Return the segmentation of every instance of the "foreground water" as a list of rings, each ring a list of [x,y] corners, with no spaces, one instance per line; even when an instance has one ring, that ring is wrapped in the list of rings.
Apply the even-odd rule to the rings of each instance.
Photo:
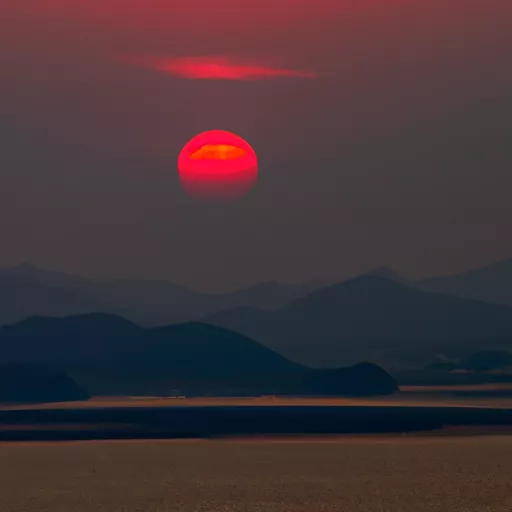
[[[509,512],[512,508],[512,437],[496,435],[481,437],[385,437],[326,439],[266,440],[162,441],[0,444],[0,511],[7,512],[287,512],[420,512],[424,511]]]

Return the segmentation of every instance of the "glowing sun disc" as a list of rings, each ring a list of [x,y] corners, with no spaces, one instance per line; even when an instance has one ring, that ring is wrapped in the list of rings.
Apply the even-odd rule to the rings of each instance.
[[[228,200],[235,199],[245,196],[254,186],[257,180],[258,172],[258,162],[256,154],[252,147],[242,138],[228,131],[214,130],[201,133],[189,141],[182,150],[179,156],[178,163],[179,176],[182,186],[187,193],[193,197],[210,200]]]

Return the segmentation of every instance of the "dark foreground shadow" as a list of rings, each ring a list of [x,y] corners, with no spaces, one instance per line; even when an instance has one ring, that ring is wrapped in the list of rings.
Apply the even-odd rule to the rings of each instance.
[[[131,408],[8,410],[0,411],[0,441],[55,441],[76,440],[206,438],[229,436],[350,434],[370,434],[427,431],[449,426],[479,426],[512,425],[512,410],[502,409],[462,407],[359,406],[182,406],[184,407],[151,408],[135,407]]]

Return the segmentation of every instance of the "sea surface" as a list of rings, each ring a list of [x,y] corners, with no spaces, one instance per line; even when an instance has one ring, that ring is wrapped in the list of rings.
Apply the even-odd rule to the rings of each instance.
[[[118,441],[39,443],[0,443],[0,512],[328,512],[510,512],[512,508],[512,435],[459,435],[436,436],[424,435],[350,437],[151,441]]]

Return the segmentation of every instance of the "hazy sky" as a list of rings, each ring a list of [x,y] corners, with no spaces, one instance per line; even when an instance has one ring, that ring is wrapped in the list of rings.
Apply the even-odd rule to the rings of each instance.
[[[221,290],[270,279],[289,281],[346,277],[384,263],[412,277],[455,271],[512,256],[512,2],[503,0],[190,0],[13,0],[0,3],[0,265],[28,260],[41,266],[100,277],[166,278],[201,289]],[[186,197],[177,179],[176,160],[180,149],[193,135],[210,128],[237,132],[251,143],[260,158],[260,180],[252,194],[240,202],[215,206]],[[182,64],[220,61],[231,79],[193,78]],[[249,76],[238,76],[240,68],[259,71]]]

